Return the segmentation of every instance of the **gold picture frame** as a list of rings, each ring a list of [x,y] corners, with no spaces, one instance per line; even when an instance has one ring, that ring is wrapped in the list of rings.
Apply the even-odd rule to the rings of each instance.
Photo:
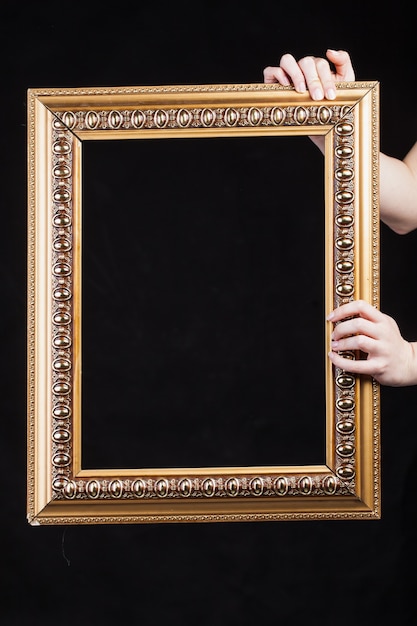
[[[28,369],[27,518],[31,525],[306,520],[380,519],[380,484],[379,387],[375,380],[334,369],[328,361],[324,371],[326,404],[325,414],[326,458],[321,465],[282,465],[278,458],[275,466],[126,469],[83,469],[81,454],[82,348],[81,344],[82,218],[82,167],[83,143],[93,139],[133,139],[321,135],[325,137],[325,311],[353,299],[364,299],[379,307],[379,84],[375,82],[338,83],[335,101],[313,102],[308,95],[277,85],[254,84],[28,89]],[[330,349],[331,323],[325,329],[325,352]]]

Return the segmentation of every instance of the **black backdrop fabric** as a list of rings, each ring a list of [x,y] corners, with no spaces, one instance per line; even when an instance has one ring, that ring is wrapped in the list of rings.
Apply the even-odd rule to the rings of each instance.
[[[86,2],[64,3],[40,2],[24,7],[6,0],[3,4],[0,23],[2,140],[1,195],[3,233],[1,249],[2,318],[1,435],[2,490],[0,623],[5,626],[18,626],[29,623],[95,626],[132,623],[213,626],[288,624],[319,624],[325,626],[371,626],[390,621],[400,625],[417,623],[414,613],[415,587],[413,572],[417,558],[415,489],[417,477],[417,388],[381,389],[382,489],[382,519],[377,521],[339,521],[32,527],[26,521],[26,93],[28,87],[57,87],[262,82],[262,67],[276,63],[283,53],[322,55],[327,47],[344,48],[351,52],[358,80],[378,80],[381,84],[381,149],[401,158],[416,140],[416,113],[413,92],[415,80],[416,40],[408,5],[402,1],[382,8],[379,2],[319,5],[300,1],[293,5],[280,1],[244,6],[236,2],[164,3],[125,2],[112,6]],[[394,316],[407,339],[417,340],[416,233],[400,236],[381,225],[381,309]],[[242,342],[246,328],[238,326],[230,354],[236,363],[242,354],[255,361],[260,356]],[[275,279],[271,268],[277,259],[270,233],[263,232],[269,262],[258,267],[269,280]],[[259,281],[239,284],[236,293],[241,302],[260,292]],[[262,169],[266,185],[275,185],[273,166]],[[279,190],[289,201],[300,190],[286,185]],[[246,367],[245,376],[257,385],[257,368]],[[252,320],[265,323],[264,312],[252,309]],[[222,308],[230,285],[223,285],[218,306]],[[246,398],[239,408],[256,407],[256,398]],[[236,316],[236,301],[229,303],[230,316]],[[270,324],[271,338],[278,342],[277,330]],[[297,272],[295,261],[286,268],[288,273]],[[93,446],[91,463],[109,461],[96,458]],[[292,410],[289,397],[282,409]],[[215,368],[209,355],[207,370]],[[178,317],[175,329],[186,323]],[[265,394],[273,402],[271,386]],[[231,214],[227,228],[234,228]]]
[[[83,432],[83,467],[158,467],[247,466],[283,464],[319,464],[325,461],[323,297],[324,267],[323,157],[308,138],[236,138],[139,142],[86,142],[83,157]],[[300,370],[297,361],[308,335],[311,362]],[[301,188],[300,201],[294,204],[278,187]],[[276,191],[264,182],[276,177]]]

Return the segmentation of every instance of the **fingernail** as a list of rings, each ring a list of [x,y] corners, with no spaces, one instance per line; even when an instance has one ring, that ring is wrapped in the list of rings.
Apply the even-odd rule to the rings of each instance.
[[[312,96],[313,100],[322,100],[324,95],[322,90],[318,88],[313,91]]]
[[[331,343],[332,348],[337,348],[339,344],[340,343],[336,340],[332,340]]]
[[[300,82],[302,83],[299,83],[298,87],[298,91],[301,92],[306,92],[307,90],[306,84],[304,82]]]
[[[330,52],[334,54],[338,54],[340,53],[336,50],[332,49],[328,49],[328,52]]]
[[[327,99],[328,99],[332,100],[336,98],[336,93],[334,89],[329,89],[327,92]]]
[[[329,313],[326,318],[327,321],[331,321],[334,317],[334,313],[333,311]]]

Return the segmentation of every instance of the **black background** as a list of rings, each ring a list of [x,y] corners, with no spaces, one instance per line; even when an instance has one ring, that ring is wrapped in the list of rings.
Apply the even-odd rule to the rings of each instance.
[[[196,140],[83,142],[83,164],[83,467],[178,467],[270,465],[317,464],[325,462],[324,341],[324,265],[323,156],[307,137],[238,138]],[[300,369],[299,357],[308,336],[309,365]],[[294,202],[279,187],[300,189]]]
[[[262,67],[276,63],[284,52],[322,55],[327,47],[348,49],[352,55],[358,79],[381,81],[381,149],[401,158],[416,140],[415,82],[416,41],[414,24],[405,1],[383,7],[378,3],[320,4],[308,2],[248,4],[215,1],[206,3],[124,2],[114,4],[38,2],[25,7],[13,2],[2,2],[0,26],[2,72],[1,87],[2,217],[1,274],[2,296],[1,457],[2,461],[1,572],[0,622],[6,626],[26,624],[165,624],[221,625],[272,624],[375,625],[391,619],[397,624],[414,624],[412,612],[415,595],[413,572],[416,560],[415,501],[417,449],[417,388],[382,389],[382,519],[378,521],[338,521],[129,526],[31,527],[26,521],[26,92],[28,87],[63,87],[129,85],[262,82]],[[408,339],[417,339],[415,271],[416,232],[401,237],[381,226],[381,308],[394,316]],[[280,188],[289,201],[298,188]],[[300,368],[310,358],[308,349],[300,357]]]

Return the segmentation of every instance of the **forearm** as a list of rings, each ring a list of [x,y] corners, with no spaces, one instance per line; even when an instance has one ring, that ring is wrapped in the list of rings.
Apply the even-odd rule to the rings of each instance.
[[[417,142],[403,160],[388,156],[380,152],[380,219],[397,234],[405,234],[417,228]],[[310,136],[311,140],[320,150],[324,155],[325,147],[325,141],[323,136]]]
[[[417,228],[417,142],[402,161],[382,153],[380,155],[380,216],[382,221],[393,230],[399,234],[405,234]]]
[[[417,342],[410,342],[411,355],[410,364],[406,378],[406,382],[401,386],[417,385]]]

